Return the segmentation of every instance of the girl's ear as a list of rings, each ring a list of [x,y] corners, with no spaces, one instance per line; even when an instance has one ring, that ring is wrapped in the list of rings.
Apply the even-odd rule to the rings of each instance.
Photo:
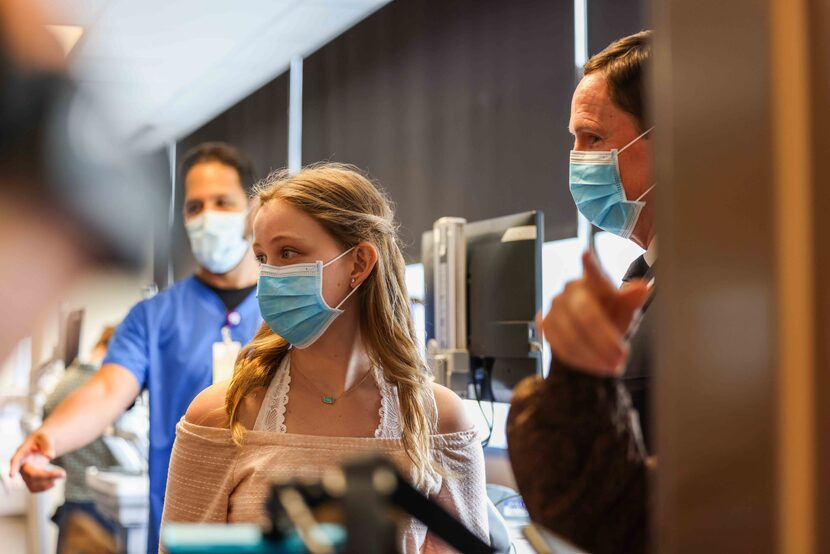
[[[365,281],[371,273],[377,263],[378,257],[378,253],[376,247],[372,244],[368,242],[362,242],[355,246],[353,253],[354,263],[354,267],[350,277],[351,282],[350,285],[353,288]]]

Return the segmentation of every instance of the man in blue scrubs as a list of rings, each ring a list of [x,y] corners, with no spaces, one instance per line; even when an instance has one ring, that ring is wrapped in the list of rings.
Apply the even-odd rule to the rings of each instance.
[[[150,421],[150,525],[148,539],[148,552],[156,553],[170,455],[175,436],[175,426],[195,396],[214,381],[214,349],[227,349],[231,342],[248,343],[261,323],[255,292],[259,266],[251,250],[248,216],[251,207],[248,192],[253,180],[253,172],[247,159],[233,147],[220,143],[206,143],[185,154],[181,172],[184,177],[184,219],[193,252],[199,264],[196,273],[157,295],[134,306],[117,330],[104,363],[96,376],[63,401],[37,431],[29,436],[12,459],[12,473],[19,469],[31,492],[47,491],[64,472],[42,462],[86,445],[100,435],[135,399],[144,388],[149,391]]]

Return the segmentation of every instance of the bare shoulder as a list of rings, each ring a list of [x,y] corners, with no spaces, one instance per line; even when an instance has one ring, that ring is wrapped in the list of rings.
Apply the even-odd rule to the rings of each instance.
[[[185,415],[185,419],[189,422],[198,425],[221,428],[229,428],[229,422],[226,410],[226,400],[227,392],[230,381],[224,381],[210,386],[201,392],[191,403]],[[257,387],[247,394],[242,400],[238,408],[239,420],[247,429],[252,429],[254,425],[266,391],[265,387]]]
[[[228,421],[225,409],[225,399],[229,381],[223,381],[210,386],[199,393],[189,406],[186,412],[185,417],[186,421],[193,424],[217,428],[228,427]]]
[[[435,398],[438,414],[438,434],[444,434],[470,430],[474,426],[474,422],[468,414],[464,405],[459,396],[449,389],[437,383],[431,383],[432,389]]]

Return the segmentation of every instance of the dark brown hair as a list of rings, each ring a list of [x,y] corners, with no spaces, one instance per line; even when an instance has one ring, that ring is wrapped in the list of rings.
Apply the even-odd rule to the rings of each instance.
[[[207,142],[198,145],[187,151],[182,158],[180,169],[182,182],[191,168],[199,163],[208,162],[218,162],[233,168],[237,171],[242,186],[246,194],[250,194],[255,181],[254,169],[250,160],[237,148],[229,144],[221,142]]]
[[[647,30],[619,39],[611,44],[599,53],[591,57],[583,67],[583,75],[600,72],[605,76],[611,98],[615,105],[636,118],[642,131],[648,127],[648,118],[645,112],[644,93],[645,86],[644,79],[645,67],[651,60],[651,51],[652,31]]]

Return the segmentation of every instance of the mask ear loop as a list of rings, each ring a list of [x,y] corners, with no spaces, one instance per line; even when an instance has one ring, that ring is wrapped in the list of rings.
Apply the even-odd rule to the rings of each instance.
[[[323,265],[322,267],[324,268],[332,264],[340,259],[346,255],[353,250],[354,250],[355,247],[353,246],[336,257]]]
[[[652,126],[631,141],[622,148],[617,151],[617,156],[626,149],[633,144],[649,133],[655,128]],[[656,183],[655,183],[633,202],[639,202],[656,186]],[[617,171],[619,176],[619,171],[618,158],[616,158],[615,161],[617,165]]]
[[[635,200],[635,202],[639,202],[650,192],[655,188],[657,183],[655,183],[650,187],[639,197]]]
[[[340,259],[356,248],[357,247],[353,246],[339,255],[322,266],[324,268],[332,264]],[[339,310],[342,305],[355,293],[362,284],[360,283],[350,291],[348,295],[333,309]]]
[[[627,144],[622,148],[618,150],[618,153],[620,153],[627,149],[630,146],[639,140],[654,129],[654,125],[652,127],[648,129],[635,138]]]
[[[641,212],[645,204],[642,200],[648,193],[656,187],[656,183],[655,183],[650,187],[634,201],[632,203],[636,205],[636,209],[638,210],[637,217],[633,218],[631,228],[627,229],[622,238],[630,238],[631,234],[632,233]]]
[[[342,305],[359,289],[362,284],[363,283],[360,283],[352,289],[349,293],[334,309],[339,310]]]

